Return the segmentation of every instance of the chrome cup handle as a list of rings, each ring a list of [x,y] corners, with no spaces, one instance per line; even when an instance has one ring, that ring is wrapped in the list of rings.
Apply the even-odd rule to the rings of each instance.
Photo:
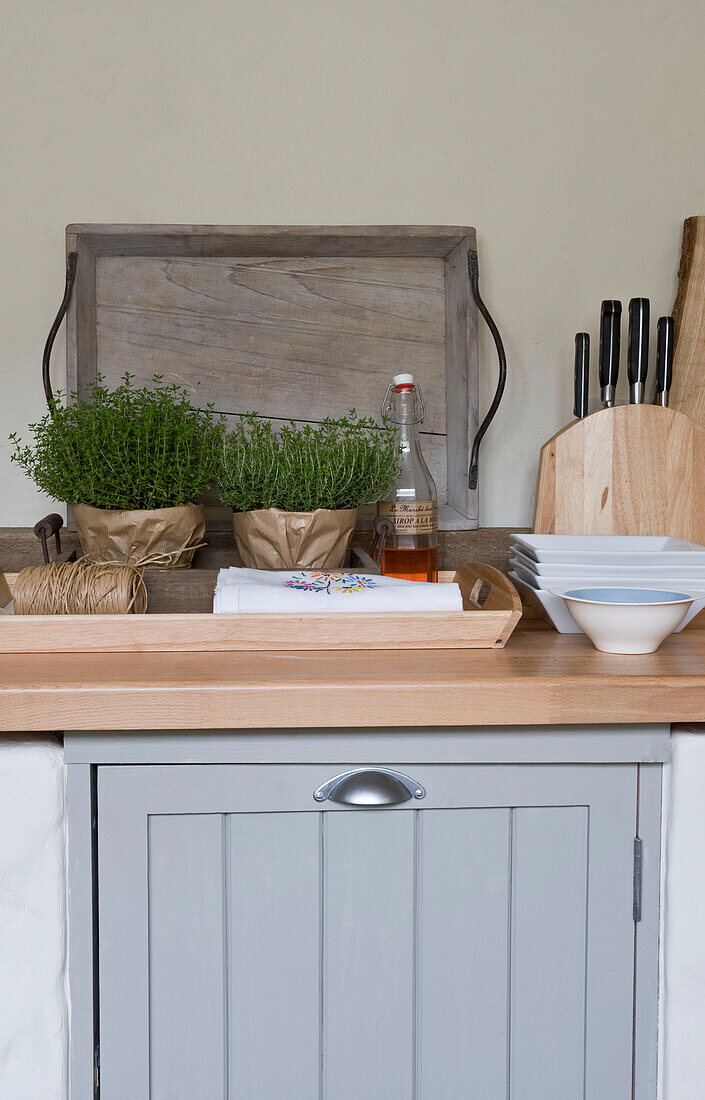
[[[425,788],[407,775],[390,769],[382,768],[360,768],[341,773],[331,778],[315,790],[313,796],[317,802],[323,802],[327,800],[341,804],[363,806],[393,805],[407,801],[411,798],[422,799],[426,796]]]

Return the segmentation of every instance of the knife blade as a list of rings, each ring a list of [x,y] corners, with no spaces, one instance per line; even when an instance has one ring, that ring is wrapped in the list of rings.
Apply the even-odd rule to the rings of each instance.
[[[601,307],[600,339],[599,356],[599,379],[601,390],[601,398],[604,406],[609,407],[614,406],[616,385],[618,380],[619,366],[622,304],[617,300],[603,300]]]
[[[649,298],[633,298],[629,304],[628,368],[628,377],[630,393],[630,402],[637,404],[643,403],[645,384],[648,368],[650,305]]]
[[[672,378],[672,374],[674,339],[674,318],[670,316],[664,316],[658,319],[657,330],[657,355],[656,364],[657,382],[656,403],[663,407],[668,407],[669,401],[669,394]]]
[[[584,418],[588,412],[589,373],[590,338],[588,332],[576,333],[575,340],[574,396],[574,415],[578,418]]]

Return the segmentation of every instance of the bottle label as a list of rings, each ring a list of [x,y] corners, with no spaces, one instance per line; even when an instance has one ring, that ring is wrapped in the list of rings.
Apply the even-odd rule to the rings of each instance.
[[[378,515],[390,517],[394,524],[395,531],[401,533],[431,533],[436,532],[438,525],[438,505],[437,501],[390,502],[386,501],[380,501],[377,506]]]

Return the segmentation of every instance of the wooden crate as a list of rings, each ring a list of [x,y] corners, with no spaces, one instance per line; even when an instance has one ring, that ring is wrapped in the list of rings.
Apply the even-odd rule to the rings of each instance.
[[[427,408],[422,444],[439,491],[441,528],[466,529],[478,527],[478,494],[468,489],[469,452],[478,423],[477,311],[468,285],[468,252],[475,248],[475,230],[465,227],[296,227],[125,225],[69,225],[66,250],[78,253],[77,277],[67,321],[67,387],[82,396],[98,372],[113,386],[128,369],[143,384],[156,373],[185,387],[200,407],[210,402],[229,418],[253,409],[277,423],[289,419],[312,422],[356,408],[359,414],[376,416],[393,374],[410,370],[422,387]],[[226,527],[231,522],[226,510],[209,507],[209,527]]]
[[[181,614],[45,616],[0,614],[0,653],[72,652],[164,652],[338,650],[380,649],[384,650],[481,648],[504,647],[521,616],[522,607],[518,592],[506,576],[490,566],[473,563],[439,576],[442,582],[456,581],[462,587],[464,611],[452,612],[277,614]],[[6,577],[12,589],[16,574]]]

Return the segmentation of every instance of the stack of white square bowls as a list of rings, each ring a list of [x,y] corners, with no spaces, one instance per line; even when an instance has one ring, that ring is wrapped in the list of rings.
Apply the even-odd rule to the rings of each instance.
[[[582,633],[569,613],[559,592],[581,587],[633,587],[705,592],[705,547],[674,538],[657,536],[585,536],[513,534],[509,574],[525,601],[561,633]],[[705,605],[704,597],[695,600],[677,632],[681,630]]]

